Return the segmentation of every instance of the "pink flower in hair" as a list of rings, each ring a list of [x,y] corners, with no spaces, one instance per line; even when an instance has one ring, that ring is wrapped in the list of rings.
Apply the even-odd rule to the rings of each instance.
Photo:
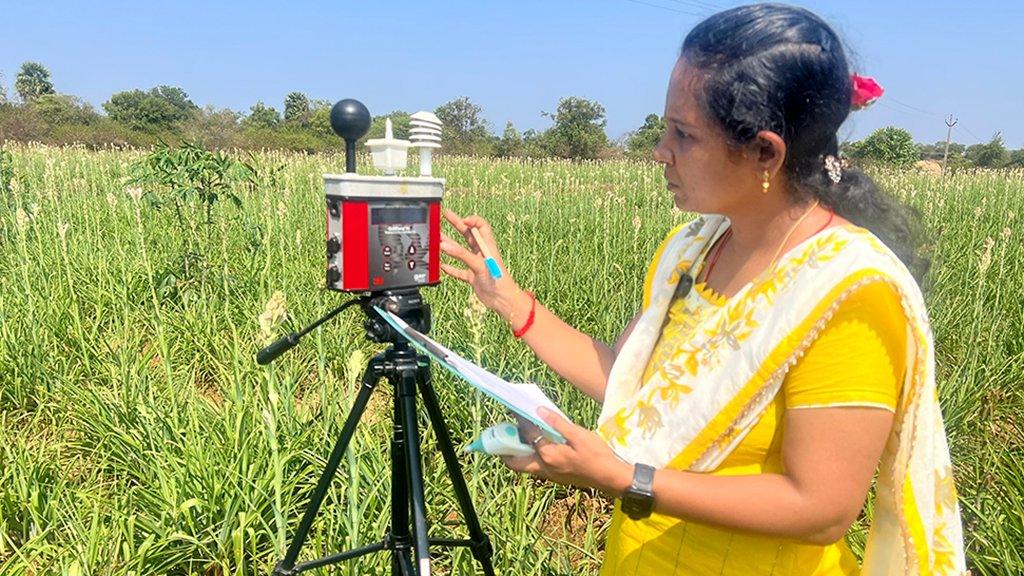
[[[873,78],[861,76],[855,73],[851,75],[852,88],[851,97],[851,108],[855,110],[860,110],[870,105],[880,98],[883,94],[884,90]]]

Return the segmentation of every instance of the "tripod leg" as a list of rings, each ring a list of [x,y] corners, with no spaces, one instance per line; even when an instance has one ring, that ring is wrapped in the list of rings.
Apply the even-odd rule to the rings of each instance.
[[[471,540],[475,543],[471,548],[474,557],[481,565],[486,576],[495,576],[491,560],[493,550],[489,539],[483,531],[476,513],[448,430],[443,418],[436,393],[431,384],[430,369],[428,364],[422,364],[417,373],[419,386],[428,417],[437,437],[437,441],[445,463],[448,474],[452,481],[459,506],[463,517],[466,521]]]
[[[334,475],[346,450],[357,425],[365,409],[371,394],[379,381],[382,361],[379,356],[371,360],[363,375],[359,392],[343,426],[342,432],[336,442],[325,467],[311,496],[310,500],[284,558],[277,565],[274,570],[275,576],[292,574],[300,551],[307,537],[313,521],[321,506]]]
[[[393,576],[418,576],[411,557],[411,550],[407,548],[402,550],[395,550],[393,557]]]
[[[418,576],[430,576],[430,568],[423,479],[416,407],[416,376],[415,359],[409,369],[401,371],[396,379],[396,393],[401,399],[402,420],[405,430],[409,495],[412,508],[413,522],[413,534],[415,545]],[[397,501],[394,506],[400,505]]]
[[[408,437],[405,431],[403,402],[397,386],[393,386],[393,430],[390,450],[391,464],[391,524],[388,532],[392,545],[392,554],[391,558],[392,576],[415,576],[411,560],[412,538],[409,527],[409,484],[407,452]]]

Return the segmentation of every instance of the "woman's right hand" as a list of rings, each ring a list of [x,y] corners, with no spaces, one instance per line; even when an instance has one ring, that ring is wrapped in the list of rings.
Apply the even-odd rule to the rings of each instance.
[[[442,234],[440,248],[442,252],[464,264],[467,268],[460,268],[444,263],[440,266],[445,273],[470,285],[476,296],[484,306],[496,312],[515,328],[525,320],[531,303],[529,295],[525,293],[511,277],[505,266],[494,238],[490,224],[482,217],[475,215],[464,218],[451,211],[446,209],[444,213],[445,218],[462,236],[468,248],[449,236]],[[496,280],[491,275],[486,265],[482,247],[478,243],[472,232],[473,227],[477,230],[482,242],[486,243],[487,252],[493,256],[501,270],[502,277]],[[523,313],[524,304],[527,312]]]
[[[542,362],[586,394],[599,401],[603,400],[609,373],[615,359],[615,352],[606,345],[575,329],[546,309],[512,279],[502,260],[490,226],[487,221],[478,216],[462,217],[446,209],[445,218],[462,235],[463,243],[442,234],[441,252],[464,264],[464,268],[441,263],[444,273],[469,284],[482,304],[498,313],[509,325],[514,334],[522,338]],[[488,270],[482,248],[477,242],[477,235],[489,254],[494,257],[502,273],[500,279],[494,279]]]

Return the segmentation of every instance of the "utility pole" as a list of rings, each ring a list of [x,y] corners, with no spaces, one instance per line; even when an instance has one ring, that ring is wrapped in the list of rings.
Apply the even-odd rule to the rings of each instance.
[[[947,138],[945,143],[944,158],[943,156],[942,171],[945,176],[947,169],[947,164],[949,148],[950,145],[952,128],[958,123],[958,119],[954,118],[952,113],[945,122],[948,128],[947,133]]]

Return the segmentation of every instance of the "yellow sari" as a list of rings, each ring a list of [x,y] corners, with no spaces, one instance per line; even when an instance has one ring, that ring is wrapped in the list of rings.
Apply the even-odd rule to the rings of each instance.
[[[700,316],[672,358],[659,360],[656,370],[647,370],[662,334],[680,275],[693,272],[709,247],[729,225],[724,217],[706,216],[673,232],[658,251],[647,276],[641,320],[621,350],[611,375],[598,430],[620,456],[629,461],[709,473],[719,469],[762,421],[769,408],[777,409],[777,395],[790,369],[813,344],[847,297],[870,285],[888,285],[905,315],[906,377],[899,384],[894,430],[881,464],[874,518],[862,569],[864,574],[959,574],[965,571],[960,522],[947,448],[935,391],[932,344],[923,302],[914,280],[894,255],[866,230],[850,226],[830,229],[789,251],[774,269],[755,279],[734,297]],[[604,573],[621,570],[622,543],[615,541],[625,526],[617,513]],[[686,537],[671,530],[689,530],[694,526],[667,518],[660,540],[685,543]],[[835,548],[831,565],[844,574],[857,571],[847,550]],[[777,573],[815,574],[816,566]],[[741,567],[725,572],[721,573],[755,573]]]

